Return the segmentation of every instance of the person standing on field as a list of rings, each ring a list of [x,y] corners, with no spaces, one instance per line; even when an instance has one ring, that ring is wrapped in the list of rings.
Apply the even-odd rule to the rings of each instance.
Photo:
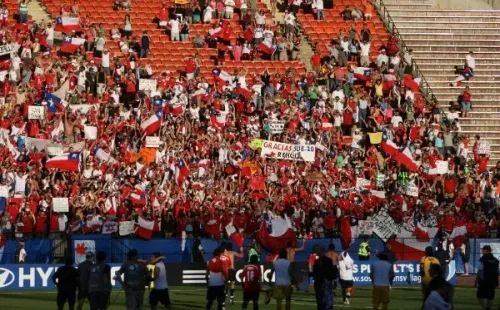
[[[345,251],[341,253],[339,263],[339,274],[340,282],[342,290],[342,294],[343,300],[345,305],[349,305],[350,303],[351,294],[354,281],[353,280],[353,272],[354,262],[348,253]]]
[[[422,290],[424,301],[425,302],[430,293],[430,283],[434,276],[434,274],[430,271],[434,270],[431,265],[436,265],[441,266],[439,261],[434,255],[432,247],[428,246],[425,250],[425,256],[421,259],[420,264],[420,271]]]
[[[90,251],[86,253],[86,260],[82,262],[78,265],[79,282],[78,289],[78,301],[77,310],[82,310],[85,300],[89,299],[89,282],[90,270],[93,265],[93,260],[94,256],[92,252]]]
[[[150,292],[149,299],[149,303],[151,307],[151,310],[156,310],[158,307],[158,303],[162,304],[169,310],[173,309],[172,306],[169,294],[168,283],[167,278],[166,265],[164,259],[159,252],[155,252],[152,256],[151,264],[155,266],[152,279],[154,282],[154,287]]]
[[[89,281],[89,286],[88,290],[90,299],[90,310],[103,310],[107,309],[109,302],[109,297],[112,289],[111,284],[111,266],[105,263],[106,253],[102,251],[96,252],[96,263],[92,266],[90,270]]]
[[[150,274],[145,264],[138,262],[137,254],[137,250],[133,249],[127,253],[127,260],[116,273],[115,278],[122,286],[125,293],[127,310],[143,310],[145,287],[150,281]],[[124,276],[124,280],[122,282],[122,275]]]
[[[65,265],[57,269],[56,273],[52,276],[52,280],[57,287],[57,310],[63,310],[66,302],[67,302],[70,310],[74,310],[74,306],[76,301],[76,293],[78,281],[78,271],[73,266],[73,261],[71,257],[67,257],[65,260]]]
[[[493,308],[492,302],[495,298],[495,289],[498,287],[499,283],[498,279],[499,275],[499,261],[493,256],[491,247],[489,245],[485,245],[482,249],[482,256],[479,261],[480,261],[476,277],[475,286],[478,288],[477,293],[477,297],[482,308],[486,310],[492,310]]]
[[[395,275],[394,274],[393,266],[389,261],[388,263],[388,258],[385,253],[379,253],[378,256],[379,260],[372,264],[370,271],[370,277],[372,281],[373,285],[373,309],[378,310],[381,303],[382,303],[382,310],[387,310],[390,299],[390,287]]]
[[[261,271],[258,265],[258,256],[254,255],[250,257],[250,262],[244,269],[242,273],[243,300],[242,309],[246,310],[250,301],[252,301],[254,310],[259,310],[259,298],[261,289],[262,277]]]

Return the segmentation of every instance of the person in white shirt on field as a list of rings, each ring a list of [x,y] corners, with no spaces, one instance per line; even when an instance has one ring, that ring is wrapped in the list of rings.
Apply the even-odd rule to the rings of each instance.
[[[342,290],[342,297],[343,295],[344,304],[350,304],[351,291],[353,286],[353,272],[354,262],[347,252],[346,250],[340,254],[339,261],[340,282]]]

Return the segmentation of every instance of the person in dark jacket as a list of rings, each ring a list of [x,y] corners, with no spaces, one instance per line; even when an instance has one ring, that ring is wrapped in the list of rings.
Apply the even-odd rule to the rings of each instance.
[[[317,307],[318,310],[329,310],[333,309],[334,304],[333,297],[333,293],[332,284],[333,280],[337,278],[336,270],[332,262],[331,258],[324,255],[325,251],[322,247],[317,247],[315,250],[316,255],[319,257],[314,263],[313,267],[312,276],[314,279],[314,285]]]
[[[477,297],[482,308],[486,310],[492,310],[493,308],[492,303],[495,297],[495,290],[499,284],[498,278],[499,274],[499,261],[493,256],[491,247],[489,245],[485,245],[482,249],[483,256],[479,260],[480,262],[476,276],[475,285],[478,288],[477,293]]]
[[[73,267],[73,261],[71,257],[67,257],[65,261],[65,265],[57,269],[55,273],[52,277],[53,282],[57,287],[57,304],[58,310],[63,310],[66,302],[68,303],[70,310],[74,310],[75,303],[76,299],[76,293],[78,285],[78,273],[77,269]]]

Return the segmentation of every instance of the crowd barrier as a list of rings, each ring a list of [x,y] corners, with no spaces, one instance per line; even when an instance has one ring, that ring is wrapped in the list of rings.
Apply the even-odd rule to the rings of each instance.
[[[159,251],[169,263],[192,263],[192,257],[193,239],[186,240],[183,251],[181,239],[153,239],[148,241],[137,239],[118,239],[112,238],[108,235],[74,235],[69,243],[68,252],[75,258],[79,244],[84,244],[90,248],[83,248],[81,254],[88,250],[107,252],[109,263],[120,263],[126,260],[126,254],[129,249],[137,249],[141,258],[149,259],[153,252]],[[51,250],[54,245],[54,240],[43,240],[34,239],[26,241],[27,263],[34,264],[54,263],[53,254]],[[475,273],[481,253],[481,248],[485,245],[490,245],[496,258],[500,258],[500,239],[470,239],[470,273]],[[340,239],[314,239],[306,242],[304,251],[296,253],[296,262],[307,262],[309,257],[313,250],[314,246],[319,245],[326,248],[332,242],[338,251],[342,248]],[[9,240],[3,250],[3,254],[0,258],[0,263],[7,264],[13,264],[15,260],[16,240]],[[200,239],[205,252],[205,260],[211,259],[213,250],[224,240]],[[384,250],[384,242],[379,239],[371,239],[369,242],[373,260],[376,254]],[[409,260],[416,261],[421,257],[421,253],[410,253],[395,251],[398,260]],[[463,273],[463,261],[458,249],[456,249],[454,258],[456,262],[456,273]],[[361,239],[355,239],[348,251],[352,258],[356,258]],[[244,248],[249,246],[252,240],[247,238],[244,242]],[[266,261],[268,253],[263,252],[260,261]],[[438,241],[434,240],[430,245],[436,246]],[[234,249],[238,251],[237,246],[233,245]],[[408,239],[408,244],[413,240]]]
[[[0,290],[43,290],[56,289],[51,277],[61,265],[43,264],[38,264],[16,265],[9,264],[0,266]],[[198,285],[206,285],[206,265],[202,263],[180,263],[176,264],[170,263],[167,266],[167,277],[169,286]],[[402,261],[395,264],[394,268],[395,274],[394,285],[398,286],[420,285],[419,262],[413,261]],[[356,261],[353,270],[355,286],[362,286],[371,285],[370,276],[369,278],[371,262],[364,262]],[[274,282],[274,278],[271,263],[263,263],[261,268],[264,283]],[[307,274],[308,267],[307,263],[296,263],[295,268],[295,275],[300,282]],[[455,266],[452,262],[447,275],[447,280],[452,284],[456,284]],[[244,267],[244,263],[236,263],[236,280],[241,283],[241,272]],[[120,264],[111,264],[111,274],[114,275],[116,271],[120,268]],[[119,284],[114,280],[112,280],[113,287],[118,288]]]

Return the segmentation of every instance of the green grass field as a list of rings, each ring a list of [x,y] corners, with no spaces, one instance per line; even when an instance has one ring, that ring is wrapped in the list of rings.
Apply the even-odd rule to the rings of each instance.
[[[0,292],[0,309],[11,310],[17,309],[28,310],[51,310],[56,309],[55,301],[56,295],[56,291],[30,291]],[[195,286],[190,287],[185,286],[181,287],[172,287],[170,294],[175,310],[186,309],[205,309],[205,296],[206,292],[203,287]],[[394,288],[391,292],[391,298],[390,309],[409,310],[420,310],[421,304],[421,293],[417,287],[409,288]],[[335,301],[335,309],[371,309],[371,288],[357,288],[349,306],[343,305],[341,300],[338,296]],[[454,309],[457,310],[480,309],[479,305],[475,297],[475,289],[471,288],[455,288]],[[292,303],[292,309],[308,310],[316,309],[312,291],[308,294],[300,293],[294,293]],[[111,297],[112,302],[116,297],[116,301],[108,308],[112,310],[125,309],[123,291],[118,294],[118,290],[113,290]],[[241,291],[236,291],[236,301],[234,305],[228,305],[225,309],[241,309]],[[274,302],[266,306],[263,305],[263,296],[261,295],[260,309],[275,309]],[[500,298],[498,298],[493,309],[500,309]],[[83,309],[89,309],[88,303]],[[147,293],[146,291],[145,300],[147,303]]]

